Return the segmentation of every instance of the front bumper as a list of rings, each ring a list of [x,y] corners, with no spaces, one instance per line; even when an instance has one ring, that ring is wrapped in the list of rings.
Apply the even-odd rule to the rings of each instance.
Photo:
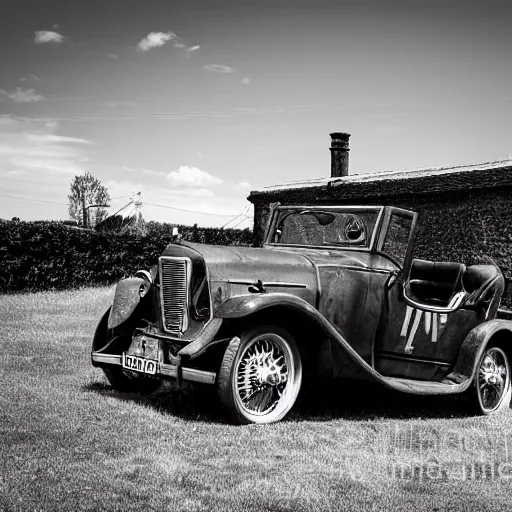
[[[180,378],[185,381],[207,384],[213,384],[216,382],[217,374],[212,372],[179,366],[178,364],[169,364],[158,362],[155,376],[168,379],[178,379]],[[122,355],[109,354],[98,352],[92,352],[91,358],[94,366],[122,366]]]

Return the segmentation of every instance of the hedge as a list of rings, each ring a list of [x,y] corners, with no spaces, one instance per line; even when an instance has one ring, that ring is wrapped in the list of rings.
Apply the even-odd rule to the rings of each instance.
[[[60,222],[21,222],[0,220],[0,292],[48,290],[75,288],[86,285],[103,285],[110,284],[141,269],[146,269],[157,263],[158,258],[171,239],[173,225],[152,222],[147,225],[147,231],[144,236],[133,232],[102,232],[70,226]],[[253,236],[250,230],[243,230],[178,226],[184,240],[219,245],[252,245]]]

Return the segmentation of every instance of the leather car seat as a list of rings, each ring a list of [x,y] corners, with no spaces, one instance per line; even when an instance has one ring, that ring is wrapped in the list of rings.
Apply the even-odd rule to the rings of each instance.
[[[412,263],[408,282],[406,283],[407,289],[407,294],[417,302],[430,305],[447,307],[454,295],[462,290],[462,278],[466,268],[463,264],[448,262],[434,262],[416,259]]]
[[[472,265],[467,268],[463,275],[462,281],[464,288],[469,295],[464,303],[468,307],[479,307],[490,308],[495,303],[498,305],[504,290],[505,284],[503,275],[499,268],[493,265]]]

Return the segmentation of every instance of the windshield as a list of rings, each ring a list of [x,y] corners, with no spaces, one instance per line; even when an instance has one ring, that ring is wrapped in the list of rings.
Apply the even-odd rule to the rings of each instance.
[[[277,220],[267,242],[289,245],[302,245],[319,246],[326,245],[365,248],[370,247],[380,210],[378,209],[372,210],[342,209],[336,210],[317,208],[307,208],[279,209]]]

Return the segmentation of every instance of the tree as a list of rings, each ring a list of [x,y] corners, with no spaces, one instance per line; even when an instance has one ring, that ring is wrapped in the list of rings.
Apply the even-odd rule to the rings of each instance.
[[[110,197],[106,188],[100,181],[90,173],[86,172],[85,174],[75,176],[71,184],[71,192],[68,196],[69,202],[69,216],[81,226],[86,227],[90,227],[90,210],[94,207],[96,222],[100,222],[106,217],[107,213],[106,207],[108,207],[110,202]]]

